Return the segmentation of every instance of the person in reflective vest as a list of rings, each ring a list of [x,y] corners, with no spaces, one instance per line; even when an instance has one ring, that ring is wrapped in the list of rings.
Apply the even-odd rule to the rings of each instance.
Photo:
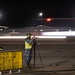
[[[24,42],[25,47],[24,45],[25,49],[25,67],[30,67],[30,63],[32,55],[33,42],[33,39],[31,37],[32,34],[28,33],[27,36],[27,37]]]

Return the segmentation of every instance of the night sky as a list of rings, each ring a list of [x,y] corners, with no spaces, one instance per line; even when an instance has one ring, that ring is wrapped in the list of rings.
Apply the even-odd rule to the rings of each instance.
[[[12,28],[16,27],[15,28],[25,27],[36,26],[40,24],[40,21],[37,19],[41,18],[39,17],[39,13],[42,12],[43,14],[42,18],[49,18],[47,17],[54,18],[75,18],[75,1],[73,0],[33,0],[35,1],[31,0],[26,0],[28,1],[24,0],[0,0],[0,25],[8,26],[8,27]],[[75,19],[71,19],[73,20],[63,20],[63,21],[61,20],[57,21],[59,20],[55,20],[47,23],[45,20],[43,21],[42,22],[43,25],[54,26],[66,26],[71,27],[69,26],[74,27],[75,27]]]

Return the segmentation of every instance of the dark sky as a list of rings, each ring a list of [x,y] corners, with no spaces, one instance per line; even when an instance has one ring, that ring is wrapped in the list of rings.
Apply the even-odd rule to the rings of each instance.
[[[35,26],[39,25],[39,21],[37,20],[41,17],[39,17],[39,13],[42,12],[43,14],[42,18],[48,18],[46,17],[55,18],[75,18],[75,1],[73,0],[33,0],[35,1],[31,0],[0,0],[0,15],[1,13],[0,21],[0,25],[2,25],[11,27],[15,28],[14,27],[18,28],[19,27],[24,27]],[[74,22],[75,20],[69,20],[70,21],[66,20],[65,22],[63,21],[59,21],[57,20],[58,21],[53,21],[53,23],[48,23],[47,25],[50,25],[50,24],[54,26],[60,26],[60,22],[61,22],[61,25],[63,26],[73,26],[71,27],[75,26],[74,24],[75,24],[75,22]],[[46,26],[46,24],[44,20],[43,24],[45,24]],[[64,25],[62,23],[64,22]]]

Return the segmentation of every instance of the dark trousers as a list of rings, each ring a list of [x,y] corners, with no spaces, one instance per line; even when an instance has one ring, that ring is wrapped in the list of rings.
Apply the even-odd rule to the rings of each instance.
[[[25,65],[30,65],[31,58],[32,56],[32,50],[30,49],[26,49],[25,52]]]

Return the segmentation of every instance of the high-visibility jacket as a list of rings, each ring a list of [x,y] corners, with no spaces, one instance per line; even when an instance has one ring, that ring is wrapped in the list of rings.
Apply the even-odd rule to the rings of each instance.
[[[32,40],[27,38],[25,40],[25,49],[32,49]]]

